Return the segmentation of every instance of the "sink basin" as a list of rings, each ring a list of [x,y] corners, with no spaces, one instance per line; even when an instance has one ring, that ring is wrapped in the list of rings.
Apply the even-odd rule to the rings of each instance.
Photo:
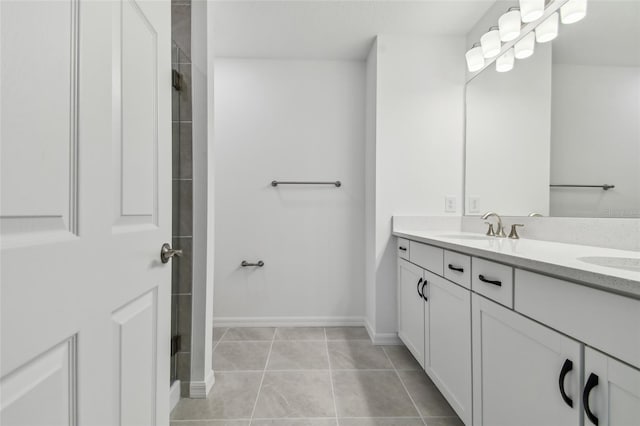
[[[595,257],[581,257],[577,259],[580,261],[600,266],[626,270],[636,272],[640,272],[640,258],[612,257]]]
[[[487,236],[483,235],[463,234],[449,234],[447,235],[437,235],[437,237],[444,238],[456,239],[469,240],[488,240],[494,238]]]

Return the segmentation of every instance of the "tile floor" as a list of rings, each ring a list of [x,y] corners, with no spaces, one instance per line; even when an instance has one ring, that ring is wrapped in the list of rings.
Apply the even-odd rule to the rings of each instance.
[[[244,328],[214,329],[214,366],[216,382],[207,400],[182,399],[172,413],[171,426],[459,426],[463,425],[455,413],[404,346],[373,346],[366,331],[363,327],[314,328]]]

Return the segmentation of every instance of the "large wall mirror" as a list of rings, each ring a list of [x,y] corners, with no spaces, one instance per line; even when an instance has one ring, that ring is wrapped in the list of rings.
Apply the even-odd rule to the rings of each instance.
[[[545,216],[576,217],[640,217],[640,1],[598,1],[590,0],[587,15],[582,21],[569,25],[561,25],[558,37],[550,43],[537,44],[534,56],[517,61],[510,72],[498,73],[493,65],[468,80],[466,94],[466,130],[465,215],[476,215],[492,209],[503,215],[524,216],[536,213]]]

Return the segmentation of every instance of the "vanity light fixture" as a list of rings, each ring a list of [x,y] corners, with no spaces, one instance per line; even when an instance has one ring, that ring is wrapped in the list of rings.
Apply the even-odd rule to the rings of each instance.
[[[482,51],[485,58],[493,58],[500,52],[501,48],[501,42],[499,30],[497,26],[490,27],[488,32],[483,35],[480,40]]]
[[[515,43],[514,48],[514,52],[515,58],[520,59],[525,59],[533,55],[535,49],[535,45],[536,41],[534,32],[530,32],[517,42]]]
[[[535,28],[536,41],[539,43],[545,43],[553,40],[558,36],[559,18],[558,14],[559,13],[555,12],[546,19]]]
[[[570,0],[560,8],[561,14],[561,22],[564,24],[571,24],[577,22],[581,20],[586,16],[587,8],[587,0]]]
[[[504,53],[504,54],[497,58],[496,63],[496,72],[507,72],[513,69],[514,63],[514,50],[515,49],[511,48]]]
[[[485,60],[482,49],[480,43],[476,43],[466,52],[465,56],[469,72],[475,72],[483,68],[485,64]]]
[[[507,42],[511,41],[515,39],[520,35],[521,29],[521,16],[519,8],[515,7],[512,7],[505,13],[500,17],[498,22],[500,37],[503,42]]]
[[[529,23],[535,21],[543,16],[545,7],[545,0],[519,0],[521,14],[521,18],[523,23]]]

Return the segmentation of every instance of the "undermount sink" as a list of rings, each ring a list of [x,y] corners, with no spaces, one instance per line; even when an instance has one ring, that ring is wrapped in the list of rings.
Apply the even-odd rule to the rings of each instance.
[[[492,237],[491,237],[483,235],[461,234],[450,234],[446,235],[437,235],[437,237],[444,238],[456,239],[477,240],[486,240],[494,238]]]
[[[614,257],[600,257],[594,256],[592,257],[580,257],[577,259],[583,262],[606,267],[626,270],[636,272],[640,272],[640,258]]]

